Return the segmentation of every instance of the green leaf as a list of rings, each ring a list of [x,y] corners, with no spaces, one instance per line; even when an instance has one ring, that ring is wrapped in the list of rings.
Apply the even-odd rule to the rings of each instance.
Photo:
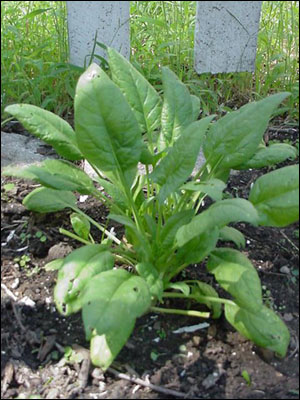
[[[162,76],[164,95],[164,99],[161,117],[161,133],[159,139],[158,147],[160,151],[168,147],[173,145],[175,141],[179,138],[184,128],[191,124],[194,120],[195,111],[193,109],[193,102],[190,94],[187,88],[168,67],[162,67]]]
[[[138,234],[137,228],[134,221],[130,218],[126,216],[113,214],[109,214],[108,217],[108,218],[113,220],[131,229],[137,234]]]
[[[70,220],[73,228],[76,234],[80,237],[86,240],[90,239],[89,238],[90,228],[90,223],[83,215],[76,213],[72,213],[70,216]]]
[[[146,145],[144,145],[142,149],[140,158],[140,162],[145,165],[149,165],[154,164],[155,160],[154,156],[151,153],[148,149]]]
[[[78,147],[75,134],[71,126],[64,120],[58,116],[50,112],[33,105],[25,104],[16,104],[5,107],[5,111],[17,118],[28,131],[54,148],[59,155],[69,160],[79,160],[83,158],[83,156]]]
[[[58,258],[56,259],[51,261],[46,264],[45,263],[44,269],[47,271],[52,271],[59,270],[62,266],[64,262],[64,259],[62,258]]]
[[[199,263],[205,259],[215,248],[219,237],[219,230],[215,227],[208,230],[195,237],[186,243],[181,247],[177,250],[176,258],[180,264],[186,264]]]
[[[161,231],[160,238],[160,247],[162,251],[168,249],[173,246],[176,234],[179,228],[184,225],[190,222],[194,214],[194,210],[186,210],[177,213],[171,216],[167,221],[163,227]]]
[[[124,316],[120,316],[120,322],[119,329],[115,327],[100,335],[95,335],[91,338],[90,347],[90,354],[93,365],[100,367],[104,372],[108,368],[117,356],[123,347],[125,345],[133,330],[135,325],[135,320],[131,319],[125,320]]]
[[[162,301],[163,287],[163,283],[159,276],[158,272],[154,266],[153,264],[144,262],[136,265],[136,269],[139,275],[143,278],[144,278],[147,283],[151,295]]]
[[[226,187],[226,184],[222,181],[218,179],[210,179],[210,180],[203,182],[189,182],[182,186],[181,189],[184,190],[193,191],[198,192],[205,193],[215,201],[223,200],[222,199],[223,195],[223,191]]]
[[[172,282],[168,283],[165,289],[173,289],[181,291],[185,296],[189,296],[190,292],[190,288],[188,284],[182,281],[178,282]]]
[[[251,267],[252,265],[250,260],[242,253],[241,252],[234,249],[228,248],[218,248],[214,250],[210,256],[207,266],[208,270],[210,271],[217,267],[220,264],[224,262],[230,262],[240,264]]]
[[[91,339],[91,358],[93,363],[101,368],[105,371],[115,358],[126,342],[134,327],[135,320],[148,310],[151,304],[151,298],[147,283],[140,277],[131,274],[124,270],[112,270],[96,275],[85,288],[83,296],[83,308],[82,313],[87,340]]]
[[[221,228],[232,222],[249,222],[253,224],[257,224],[258,217],[257,212],[251,203],[247,200],[235,198],[236,199],[228,199],[219,201],[213,204],[209,209],[194,217],[190,223],[180,228],[176,235],[177,242],[179,246],[183,246],[186,243],[199,235],[211,230],[212,228],[217,227]]]
[[[36,181],[42,185],[52,189],[61,190],[77,191],[82,194],[89,194],[94,191],[93,183],[89,176],[83,171],[81,169],[66,161],[54,160],[49,159],[38,165],[32,164],[26,167],[9,167],[4,170],[4,174],[32,180]]]
[[[136,167],[139,160],[142,148],[141,132],[137,121],[133,113],[120,90],[109,78],[101,68],[93,63],[80,78],[76,87],[75,104],[75,119],[76,135],[79,147],[87,160],[104,172],[117,171],[122,174],[126,171]]]
[[[26,196],[23,200],[23,205],[29,210],[44,213],[59,211],[65,208],[72,208],[76,207],[76,197],[72,192],[59,190],[50,189],[41,187],[34,190]]]
[[[194,95],[191,95],[192,105],[192,120],[195,121],[197,120],[200,112],[200,98]]]
[[[198,281],[186,281],[189,282],[197,284],[192,286],[192,295],[195,296],[197,301],[203,304],[206,304],[207,307],[213,311],[212,318],[216,319],[219,318],[222,312],[222,307],[221,303],[216,303],[209,300],[206,300],[205,297],[214,297],[218,298],[219,296],[215,289],[210,285],[204,282]]]
[[[286,144],[274,144],[268,147],[264,146],[259,149],[250,160],[247,161],[247,162],[237,166],[233,169],[241,170],[246,169],[255,169],[262,168],[267,166],[271,166],[284,161],[287,159],[295,159],[297,156],[297,149],[293,146]]]
[[[270,118],[273,112],[278,106],[290,93],[280,93],[268,97],[259,101],[247,104],[236,111],[231,112],[219,119],[216,123],[212,124],[207,136],[204,146],[204,153],[207,160],[209,160],[211,166],[218,164],[218,169],[230,169],[242,164],[250,160],[257,150],[262,139]]]
[[[162,101],[159,95],[146,79],[135,69],[131,63],[127,61],[124,57],[113,49],[109,47],[108,51],[109,59],[109,63],[113,81],[118,85],[132,109],[141,128],[142,132],[152,132],[159,126],[162,106]]]
[[[263,305],[260,309],[253,313],[236,305],[225,304],[225,316],[229,323],[245,337],[249,339],[259,346],[276,352],[279,356],[284,357],[286,354],[290,339],[290,335],[286,326],[278,316],[270,309],[264,306]]]
[[[232,227],[224,226],[220,231],[220,240],[225,241],[231,241],[235,243],[238,248],[244,248],[246,245],[245,237],[244,236],[241,232],[236,229]]]
[[[30,12],[23,16],[22,20],[28,20],[33,18],[38,15],[46,12],[47,11],[53,9],[51,8],[48,8],[44,9],[37,9]]]
[[[146,229],[150,234],[152,236],[152,240],[155,241],[156,234],[157,230],[157,226],[156,221],[153,217],[148,214],[144,214],[144,219],[146,223]]]
[[[4,168],[1,174],[4,176],[12,176],[17,178],[26,179],[34,181],[35,180],[37,181],[35,174],[31,173],[29,170],[28,165],[22,165],[18,166],[8,165],[8,166]],[[32,167],[34,165],[37,166],[41,164],[31,164]]]
[[[59,270],[57,283],[54,290],[54,298],[58,311],[64,315],[68,315],[72,313],[76,312],[82,308],[82,295],[84,287],[98,274],[104,271],[111,270],[114,265],[114,258],[105,245],[90,244],[75,250],[66,257],[63,264]]]
[[[96,175],[95,180],[95,181],[99,183],[103,188],[107,194],[111,197],[113,201],[121,210],[126,211],[127,209],[127,200],[124,194],[117,186],[106,180],[102,179],[97,176]]]
[[[259,215],[259,224],[265,226],[284,227],[299,220],[299,165],[292,165],[271,172],[258,178],[255,183],[250,192],[249,199],[253,204],[257,210]]]
[[[213,273],[216,279],[223,289],[230,293],[234,298],[236,303],[240,306],[252,312],[259,310],[262,305],[262,291],[259,277],[256,270],[248,258],[236,250],[223,248],[219,249],[216,249],[212,254],[207,265],[209,272]]]
[[[211,120],[214,117],[208,117],[191,124],[183,131],[180,137],[169,151],[165,158],[163,158],[158,166],[154,170],[150,176],[152,180],[162,186],[159,191],[158,198],[161,203],[165,200],[168,195],[180,187],[191,174],[195,165],[200,149],[205,137],[205,133]]]

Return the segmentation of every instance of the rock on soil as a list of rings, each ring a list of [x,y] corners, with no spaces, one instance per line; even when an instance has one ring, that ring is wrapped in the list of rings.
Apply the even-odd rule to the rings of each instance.
[[[9,165],[24,165],[42,161],[46,158],[52,157],[54,156],[48,155],[46,156],[42,154],[42,147],[44,143],[37,139],[33,137],[27,137],[21,134],[1,132],[1,168],[5,167]]]

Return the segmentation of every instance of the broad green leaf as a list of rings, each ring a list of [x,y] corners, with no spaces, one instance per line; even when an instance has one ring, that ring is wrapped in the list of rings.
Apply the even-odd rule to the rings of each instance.
[[[108,218],[113,220],[125,226],[130,228],[135,231],[137,231],[137,229],[134,221],[130,218],[126,216],[113,214],[109,214],[108,217]]]
[[[262,306],[261,294],[261,287],[260,280],[256,271],[253,266],[251,268],[247,266],[239,264],[224,262],[210,272],[214,273],[215,278],[222,288],[231,294],[238,305],[250,311],[255,312]]]
[[[136,265],[136,269],[139,275],[143,278],[144,278],[148,285],[149,289],[151,295],[162,301],[163,288],[163,284],[162,279],[160,279],[158,272],[154,266],[153,264],[144,262]]]
[[[180,188],[183,190],[195,191],[198,192],[205,193],[215,201],[217,201],[222,200],[223,194],[224,189],[226,188],[226,184],[222,181],[218,179],[210,179],[210,180],[203,182],[189,182],[185,184]]]
[[[220,231],[220,240],[225,241],[231,241],[235,243],[238,248],[244,248],[246,245],[246,243],[244,235],[238,230],[232,227],[224,226]]]
[[[176,233],[180,227],[190,222],[194,214],[194,210],[186,210],[175,214],[170,217],[162,228],[160,236],[160,246],[162,250],[167,249],[168,249],[173,246],[174,241],[176,234]]]
[[[165,289],[173,289],[181,291],[185,296],[189,296],[190,292],[190,286],[186,283],[182,281],[178,282],[172,282],[168,283]]]
[[[225,304],[225,316],[229,323],[245,337],[249,339],[259,346],[276,352],[279,356],[284,357],[286,354],[290,339],[290,335],[286,326],[280,318],[270,309],[263,305],[260,309],[253,313],[236,305]]]
[[[215,227],[223,228],[226,225],[232,222],[249,222],[253,224],[257,224],[258,217],[257,212],[253,205],[247,200],[235,198],[236,199],[228,199],[219,201],[213,204],[209,209],[194,217],[190,223],[180,228],[179,229],[176,235],[177,242],[179,246],[182,246],[189,241],[198,236],[210,230]]]
[[[104,372],[108,368],[126,343],[130,336],[134,328],[135,324],[135,320],[129,319],[120,318],[120,323],[119,328],[110,329],[105,333],[101,335],[95,335],[91,338],[90,347],[90,354],[93,365],[100,367]]]
[[[58,275],[57,283],[54,290],[54,298],[58,311],[66,316],[81,309],[82,305],[82,293],[85,286],[98,274],[104,271],[111,270],[114,265],[114,258],[110,252],[106,250],[106,246],[94,244],[91,244],[75,250],[66,257],[63,264],[60,269]]]
[[[71,213],[70,218],[71,224],[76,234],[80,237],[86,240],[90,239],[89,238],[90,228],[90,223],[83,215],[76,213]]]
[[[82,170],[71,163],[66,161],[54,160],[49,159],[38,165],[32,164],[26,167],[8,167],[3,174],[33,180],[51,189],[62,190],[77,191],[82,194],[89,194],[95,190],[93,183],[89,176]]]
[[[249,199],[253,204],[257,210],[259,215],[259,224],[265,226],[284,227],[299,220],[299,164],[290,166],[278,169],[260,177],[256,181],[250,192]]]
[[[229,248],[222,248],[222,247],[216,249],[212,252],[208,261],[207,266],[208,271],[212,271],[214,268],[218,267],[219,264],[226,262],[240,264],[247,266],[250,268],[252,267],[252,263],[251,262],[244,254],[237,250]]]
[[[195,237],[189,241],[179,248],[176,254],[176,257],[181,264],[186,264],[199,263],[205,259],[215,248],[219,237],[219,232],[218,228],[214,227],[206,231]]]
[[[215,289],[210,285],[204,282],[198,281],[187,281],[187,282],[196,284],[192,286],[192,295],[197,298],[195,299],[199,302],[207,305],[207,307],[213,311],[212,318],[216,319],[219,318],[222,312],[222,307],[221,303],[213,302],[209,300],[206,300],[205,297],[214,297],[218,298],[219,296]]]
[[[69,160],[79,160],[84,157],[78,147],[75,134],[71,126],[64,120],[58,116],[48,111],[32,105],[26,104],[16,104],[5,107],[5,111],[17,118],[28,131],[54,148],[59,155]]]
[[[113,270],[97,274],[85,288],[82,300],[83,304],[82,314],[84,323],[87,340],[92,339],[91,346],[91,354],[93,363],[105,370],[106,370],[115,358],[126,342],[134,327],[135,320],[148,310],[151,304],[151,296],[146,281],[140,277],[131,274],[124,270]]]
[[[153,155],[149,150],[146,144],[147,143],[143,143],[143,147],[141,153],[140,160],[139,160],[142,164],[147,165],[155,164],[163,157],[164,153],[165,152],[160,152]]]
[[[268,97],[259,101],[247,104],[236,111],[231,112],[219,119],[216,123],[212,124],[207,136],[204,146],[204,153],[211,166],[218,164],[218,169],[230,169],[242,164],[250,160],[257,150],[262,139],[270,118],[273,112],[278,106],[290,93],[280,93]]]
[[[146,228],[148,232],[149,232],[152,237],[153,241],[155,240],[157,230],[157,226],[156,221],[153,217],[148,214],[144,214],[144,219],[146,223]]]
[[[208,271],[214,274],[215,278],[222,287],[233,296],[236,303],[240,306],[250,311],[254,312],[262,306],[262,291],[259,277],[256,270],[248,258],[241,253],[233,249],[220,248],[213,251],[207,265]]]
[[[113,81],[118,85],[132,109],[141,128],[142,132],[152,132],[159,126],[162,106],[162,101],[159,95],[146,79],[135,69],[131,63],[127,61],[124,57],[113,49],[109,47],[108,51],[109,59],[109,63]]]
[[[191,174],[195,165],[200,149],[205,137],[205,133],[211,120],[214,117],[208,117],[191,124],[183,131],[180,137],[169,151],[165,158],[163,158],[158,166],[154,170],[150,176],[152,180],[162,186],[159,191],[158,198],[161,203],[165,200],[168,195],[180,187]]]
[[[192,120],[195,121],[197,120],[200,112],[200,98],[194,95],[191,95],[192,105]]]
[[[184,128],[191,124],[194,120],[193,101],[187,88],[168,67],[162,67],[162,76],[164,95],[164,99],[161,117],[161,133],[159,139],[158,147],[160,151],[168,147],[173,145],[175,141],[179,138]]]
[[[51,261],[44,265],[44,269],[47,271],[52,271],[59,270],[62,266],[64,262],[64,259],[62,258],[58,258],[56,259]]]
[[[122,173],[136,167],[139,160],[142,148],[142,141],[141,132],[137,121],[131,109],[119,88],[114,84],[100,67],[93,63],[80,78],[76,87],[75,104],[75,128],[78,145],[87,160],[104,172],[110,171]]]
[[[154,156],[151,153],[148,149],[146,145],[144,145],[141,152],[140,160],[139,160],[142,164],[147,165],[149,165],[154,164],[155,160]]]
[[[260,147],[258,151],[254,155],[251,159],[244,163],[233,168],[239,170],[248,169],[256,169],[277,164],[282,162],[289,158],[294,160],[297,156],[297,151],[295,147],[287,144],[282,143],[278,143],[267,147],[265,146]]]
[[[127,210],[127,200],[124,194],[117,186],[106,180],[102,179],[98,177],[95,177],[96,182],[98,182],[103,188],[107,194],[111,197],[113,201],[120,209],[124,211]]]
[[[57,190],[41,187],[34,190],[26,196],[23,200],[23,205],[29,210],[44,213],[59,211],[65,208],[72,208],[76,207],[76,197],[72,192],[68,191]]]
[[[8,165],[9,166],[5,167],[1,173],[1,175],[6,176],[12,176],[18,178],[32,180],[32,181],[37,179],[36,178],[35,174],[31,173],[29,170],[28,165],[22,165],[18,166]],[[38,166],[41,164],[39,163],[35,164],[31,164],[31,166],[36,165],[34,166]]]

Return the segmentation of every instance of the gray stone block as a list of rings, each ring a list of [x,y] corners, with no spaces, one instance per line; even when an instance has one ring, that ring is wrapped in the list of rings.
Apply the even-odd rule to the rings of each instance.
[[[68,28],[70,53],[70,62],[78,66],[83,67],[86,58],[86,66],[91,58],[86,56],[91,55],[93,49],[95,34],[97,31],[97,41],[114,48],[121,53],[124,57],[129,58],[130,53],[129,24],[130,15],[129,10],[129,1],[67,1]],[[97,45],[95,54],[105,58],[105,51]],[[93,62],[99,62],[96,58]]]
[[[38,148],[45,143],[33,137],[28,137],[23,135],[12,133],[1,132],[1,168],[5,167],[9,165],[13,166],[20,165],[20,166],[40,162],[48,158],[55,158],[50,156],[45,157],[44,155],[38,153]]]
[[[197,4],[194,51],[195,57],[195,68],[198,73],[222,73],[248,71],[253,72],[255,67],[256,50],[261,8],[262,1],[198,1]]]

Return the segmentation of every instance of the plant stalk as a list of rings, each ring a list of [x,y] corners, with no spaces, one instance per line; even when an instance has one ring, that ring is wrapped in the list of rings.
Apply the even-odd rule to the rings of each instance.
[[[152,307],[151,306],[150,311],[154,312],[171,314],[175,314],[189,316],[203,318],[208,318],[210,317],[210,313],[206,312],[201,312],[193,310],[187,310],[169,309],[157,307]]]

